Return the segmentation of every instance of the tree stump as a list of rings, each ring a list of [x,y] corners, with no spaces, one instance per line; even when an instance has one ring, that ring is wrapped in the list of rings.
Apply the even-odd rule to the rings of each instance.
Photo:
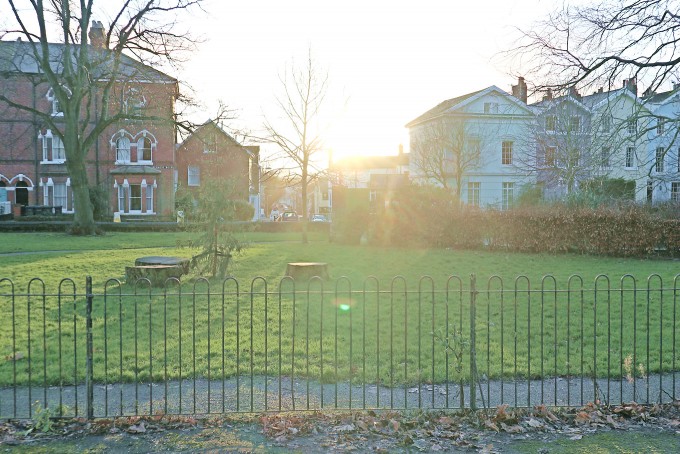
[[[296,262],[287,264],[286,275],[291,277],[296,281],[307,281],[313,277],[317,276],[324,280],[329,279],[328,268],[327,263],[319,262]]]
[[[163,286],[168,278],[180,278],[182,274],[184,274],[182,267],[179,265],[142,265],[140,266],[129,266],[125,268],[126,278],[126,283],[133,285],[141,279],[148,278],[152,286]]]
[[[189,259],[179,257],[153,256],[146,256],[135,259],[135,266],[148,266],[155,265],[178,266],[182,268],[184,274],[188,274],[190,261]]]

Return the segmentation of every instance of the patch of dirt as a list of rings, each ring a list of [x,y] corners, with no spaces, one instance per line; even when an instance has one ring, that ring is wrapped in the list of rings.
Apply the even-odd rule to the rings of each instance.
[[[191,452],[211,450],[218,452],[391,452],[522,452],[526,446],[531,452],[557,452],[561,442],[583,443],[596,434],[615,434],[617,440],[632,433],[656,435],[667,434],[665,442],[677,447],[680,431],[680,401],[672,404],[645,406],[633,403],[612,407],[603,406],[596,403],[573,409],[552,409],[541,405],[529,410],[510,408],[504,405],[492,410],[472,412],[416,411],[383,411],[291,413],[197,418],[168,416],[87,420],[13,421],[0,423],[0,445],[4,452],[83,452],[92,453],[127,452]]]

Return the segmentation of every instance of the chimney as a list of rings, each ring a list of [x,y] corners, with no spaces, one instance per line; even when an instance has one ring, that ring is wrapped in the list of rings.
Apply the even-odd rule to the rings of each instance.
[[[631,78],[629,79],[625,79],[624,82],[624,88],[628,88],[636,97],[637,95],[637,83],[636,78]]]
[[[569,95],[579,100],[581,99],[581,96],[574,85],[569,88]]]
[[[403,144],[399,144],[398,151],[398,155],[401,156],[404,154]]]
[[[553,99],[553,95],[551,87],[550,89],[549,87],[543,97],[543,101],[549,101]]]
[[[645,98],[652,96],[656,94],[650,85],[644,92],[643,91],[642,97]]]
[[[678,90],[676,89],[680,88],[680,82],[673,82],[673,91]]]
[[[528,96],[527,93],[527,86],[523,77],[519,76],[517,85],[512,85],[512,95],[520,100],[526,104]]]
[[[603,87],[599,87],[597,94],[598,92],[598,94],[602,94],[603,92]]]
[[[91,46],[102,49],[106,48],[106,36],[102,22],[93,20],[90,29],[88,33],[88,37],[90,41]]]

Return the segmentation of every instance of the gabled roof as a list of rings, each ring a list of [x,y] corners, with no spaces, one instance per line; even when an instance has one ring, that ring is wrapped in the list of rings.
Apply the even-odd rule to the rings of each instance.
[[[566,103],[572,104],[576,106],[581,109],[589,112],[590,108],[583,102],[583,98],[579,99],[571,94],[566,95],[557,97],[549,99],[544,99],[538,102],[531,104],[530,107],[534,108],[538,112],[542,112],[546,110],[549,110],[561,104]]]
[[[254,151],[236,141],[232,136],[227,133],[218,125],[212,120],[209,120],[199,126],[188,136],[179,144],[177,145],[177,149],[180,149],[186,146],[187,143],[198,134],[199,134],[205,129],[212,129],[219,134],[225,139],[232,144],[240,148],[242,148],[245,153],[252,157],[255,155]]]
[[[480,98],[490,93],[495,92],[504,97],[513,103],[527,111],[530,115],[534,113],[528,106],[518,99],[494,85],[484,89],[473,92],[454,98],[450,99],[439,104],[405,125],[405,127],[409,128],[417,124],[442,115],[453,112],[462,108]]]
[[[33,44],[22,41],[0,41],[0,72],[31,74],[41,74],[41,70],[33,52]],[[134,78],[138,80],[166,83],[177,83],[175,79],[122,53],[121,60],[116,76],[124,78]],[[61,74],[63,70],[63,54],[67,50],[67,46],[61,43],[49,43],[47,47],[49,56],[50,66],[53,72]],[[90,47],[94,61],[97,54],[102,55],[102,64],[95,63],[95,70],[99,69],[99,73],[94,76],[106,78],[106,67],[112,60],[114,53],[109,50]],[[70,49],[75,53],[79,50],[79,44],[73,44]],[[41,46],[36,45],[38,53],[42,52]],[[106,61],[106,57],[110,57],[109,62]]]

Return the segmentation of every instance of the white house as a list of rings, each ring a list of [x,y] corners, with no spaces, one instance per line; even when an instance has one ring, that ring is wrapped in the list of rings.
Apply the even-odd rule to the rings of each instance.
[[[504,209],[510,207],[525,185],[535,183],[535,176],[518,165],[528,153],[528,144],[525,140],[529,124],[534,120],[534,113],[526,104],[526,86],[521,79],[519,85],[514,87],[515,97],[495,86],[450,99],[441,103],[408,123],[411,146],[411,158],[410,173],[413,180],[435,182],[443,174],[445,181],[440,180],[438,184],[450,183],[452,187],[460,188],[460,200],[471,205]],[[437,170],[425,162],[430,158],[439,159],[440,151],[420,144],[439,140],[438,125],[451,125],[459,131],[445,139],[451,144],[459,141],[459,152],[451,152],[445,144],[443,154],[445,171],[436,176]],[[437,156],[425,156],[431,153]]]
[[[646,159],[647,165],[644,169],[643,177],[647,181],[648,197],[653,201],[673,201],[680,202],[680,141],[677,140],[679,132],[678,125],[678,119],[680,115],[680,84],[674,84],[673,90],[661,93],[647,93],[643,98],[644,105],[651,111],[651,123],[646,132],[648,145]]]

